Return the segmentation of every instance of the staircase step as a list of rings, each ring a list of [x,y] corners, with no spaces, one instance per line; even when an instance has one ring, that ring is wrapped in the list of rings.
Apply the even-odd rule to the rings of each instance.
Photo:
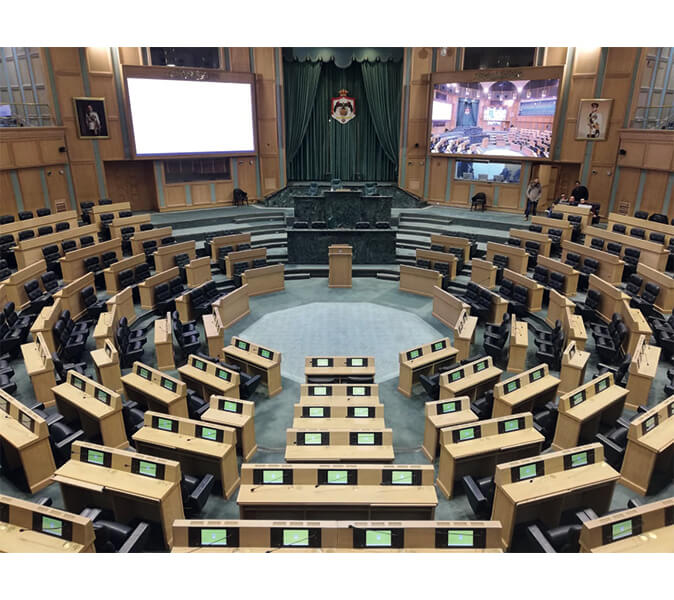
[[[376,277],[376,278],[384,280],[393,281],[398,281],[400,280],[400,276],[394,274],[377,272]]]
[[[447,217],[438,215],[413,214],[409,213],[401,213],[399,217],[400,222],[409,222],[411,221],[439,225],[449,225],[453,221]]]
[[[307,272],[286,272],[284,276],[284,280],[294,280],[309,279],[311,278],[311,274]]]

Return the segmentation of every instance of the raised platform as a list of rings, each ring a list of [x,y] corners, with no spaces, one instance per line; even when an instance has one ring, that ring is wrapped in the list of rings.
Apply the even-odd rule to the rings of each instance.
[[[396,243],[397,229],[374,229],[287,229],[288,264],[328,264],[328,247],[333,244],[348,244],[352,246],[353,252],[353,264],[391,264],[396,262]]]
[[[359,221],[366,221],[373,224],[378,221],[390,222],[391,217],[392,199],[388,196],[362,196],[360,191],[343,190],[327,191],[318,196],[294,196],[294,216],[296,221],[304,221],[309,222],[324,221],[329,229],[334,229],[344,227],[354,227]]]

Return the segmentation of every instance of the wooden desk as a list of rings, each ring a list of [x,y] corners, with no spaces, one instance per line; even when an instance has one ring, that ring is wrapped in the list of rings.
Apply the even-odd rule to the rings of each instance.
[[[240,378],[238,373],[227,369],[218,364],[190,354],[186,363],[178,369],[178,373],[188,388],[194,390],[202,399],[207,400],[212,394],[239,397],[239,390]]]
[[[171,314],[169,311],[164,318],[154,320],[154,339],[157,367],[160,370],[174,370],[175,368],[173,349],[172,324]]]
[[[559,413],[554,438],[552,444],[553,449],[558,450],[569,448],[592,442],[599,431],[602,424],[610,428],[622,414],[628,392],[625,388],[614,384],[613,374],[609,372],[594,379],[560,396],[558,409]]]
[[[573,229],[572,224],[567,220],[554,219],[542,216],[532,216],[531,221],[532,225],[540,225],[542,228],[542,232],[549,235],[550,229],[557,229],[561,231],[561,240],[571,240]]]
[[[565,316],[564,315],[566,309],[569,307],[572,313],[575,308],[575,303],[564,295],[560,294],[551,288],[549,291],[549,300],[548,309],[545,320],[548,325],[552,328],[555,326],[556,320],[563,324]]]
[[[470,313],[470,306],[455,296],[444,290],[438,285],[434,285],[431,290],[433,299],[432,315],[448,327],[455,329],[458,323]],[[406,265],[401,265],[401,269],[405,266]]]
[[[454,553],[500,553],[501,528],[499,523],[488,521],[297,521],[288,522],[271,520],[176,520],[174,524],[174,542],[173,553],[260,553],[264,552],[299,553],[359,553]]]
[[[188,413],[186,397],[187,386],[184,382],[169,376],[162,372],[138,361],[134,361],[131,372],[121,377],[127,399],[136,401],[145,409],[177,416],[187,417]]]
[[[143,246],[143,242],[149,241],[153,240],[157,242],[157,247],[160,247],[161,239],[173,236],[173,232],[171,227],[161,227],[143,231],[136,231],[130,239],[131,246],[133,255],[141,254],[145,254]]]
[[[115,521],[127,524],[138,519],[149,522],[160,531],[166,549],[172,546],[172,524],[174,520],[184,518],[180,486],[181,476],[180,464],[175,461],[78,441],[72,444],[71,459],[55,472],[53,480],[60,484],[64,504],[69,511],[79,513],[86,507],[95,506],[111,510]]]
[[[646,233],[646,238],[651,233],[659,233],[665,235],[665,245],[669,245],[669,241],[674,234],[674,226],[670,224],[659,223],[655,221],[641,219],[631,216],[611,212],[608,216],[608,230],[613,231],[613,224],[622,224],[627,226],[628,234],[632,228],[636,228],[643,229]]]
[[[476,329],[478,321],[478,317],[474,317],[468,316],[468,310],[463,310],[453,331],[454,337],[454,343],[458,352],[456,359],[460,361],[468,358],[471,354],[471,347],[473,343]]]
[[[306,383],[312,383],[311,378],[331,378],[338,381],[332,381],[328,383],[349,383],[348,379],[355,376],[361,378],[363,383],[374,383],[375,371],[375,361],[374,357],[347,357],[341,356],[325,357],[315,356],[305,358],[305,373]]]
[[[42,309],[31,327],[30,332],[35,340],[37,333],[42,333],[50,353],[56,353],[60,345],[60,341],[55,340],[53,334],[53,328],[60,316],[62,311],[62,303],[59,298],[55,298],[53,304]]]
[[[495,470],[495,493],[491,519],[501,521],[504,549],[510,546],[515,527],[518,523],[541,519],[546,527],[558,526],[563,511],[579,508],[591,508],[599,515],[608,511],[615,486],[619,474],[604,462],[603,445],[595,443],[566,450],[544,454],[538,457],[502,463]]]
[[[556,259],[546,257],[538,255],[537,265],[547,268],[550,272],[556,272],[565,276],[565,282],[564,295],[568,297],[572,297],[576,295],[579,272],[571,267]]]
[[[378,431],[368,430],[331,430],[325,427],[318,427],[308,430],[301,430],[290,428],[286,430],[286,445],[285,458],[286,462],[352,463],[363,462],[385,463],[394,461],[394,455],[391,429],[383,429]]]
[[[586,367],[591,353],[579,349],[578,344],[574,341],[570,341],[562,355],[560,378],[558,393],[564,394],[580,386],[584,382]]]
[[[134,270],[139,265],[146,262],[146,258],[144,254],[137,254],[120,260],[103,270],[105,280],[106,290],[108,294],[115,294],[122,289],[119,283],[119,273],[125,270]]]
[[[102,348],[97,349],[90,352],[94,365],[96,371],[97,379],[102,385],[114,391],[118,394],[123,393],[123,386],[121,380],[121,371],[118,351],[112,339],[106,339]]]
[[[275,264],[257,268],[247,269],[242,276],[242,282],[249,285],[248,291],[249,297],[281,291],[285,290],[284,268],[284,264]]]
[[[49,439],[49,433],[47,423],[39,416],[3,390],[0,390],[0,444],[3,455],[3,473],[6,477],[12,472],[22,473],[19,478],[23,477],[30,493],[34,494],[49,485],[55,469],[55,465]]]
[[[500,417],[516,413],[532,411],[544,405],[549,401],[555,399],[560,379],[549,374],[548,364],[541,364],[515,376],[499,382],[494,387],[494,401],[492,417]]]
[[[349,401],[341,403],[334,401],[328,403],[319,398],[313,400],[304,398],[301,402],[293,406],[293,417],[292,428],[296,430],[305,430],[310,431],[314,428],[321,430],[337,431],[341,430],[350,431],[362,430],[367,431],[382,431],[386,428],[384,418],[384,404],[363,403],[360,407]]]
[[[52,406],[55,402],[52,389],[56,385],[55,376],[55,369],[50,351],[42,333],[36,333],[34,337],[35,341],[31,343],[23,344],[21,350],[26,371],[30,377],[37,403],[42,404],[46,407]]]
[[[174,267],[165,271],[159,272],[143,281],[142,283],[138,284],[141,306],[144,310],[152,310],[155,306],[155,287],[161,284],[170,282],[171,280],[180,276],[179,267]]]
[[[59,256],[64,257],[63,249],[61,243],[67,240],[71,240],[75,242],[75,248],[81,248],[80,238],[86,236],[93,236],[95,240],[99,230],[97,225],[90,225],[79,227],[76,226],[69,229],[41,236],[37,236],[37,227],[35,230],[35,237],[18,241],[14,247],[14,253],[18,268],[21,269],[29,266],[40,260],[44,257],[42,249],[48,246],[55,245],[58,247],[58,252]]]
[[[6,521],[0,521],[0,553],[68,553],[95,552],[94,540],[95,535],[92,521],[87,518],[61,510],[0,494],[0,513],[4,510]]]
[[[3,285],[7,301],[11,301],[15,303],[15,310],[20,311],[29,306],[30,301],[24,288],[25,283],[33,279],[37,280],[40,290],[45,291],[40,276],[47,272],[46,262],[43,258],[38,258],[33,263],[14,272],[7,278],[3,280]]]
[[[562,314],[562,325],[565,337],[568,342],[574,341],[576,344],[579,350],[584,350],[588,337],[582,316],[574,314],[574,308],[570,306],[566,306]]]
[[[93,335],[97,349],[101,349],[104,347],[106,340],[113,340],[114,344],[115,336],[115,332],[118,324],[121,317],[116,305],[113,305],[111,312],[101,312],[94,328]]]
[[[661,289],[655,300],[654,306],[660,313],[669,314],[674,310],[674,278],[670,277],[664,270],[658,270],[639,262],[637,265],[637,274],[642,277],[645,283],[654,283]]]
[[[452,498],[454,483],[466,475],[481,477],[492,475],[497,464],[511,460],[537,455],[541,451],[544,438],[533,426],[533,418],[531,413],[519,413],[508,417],[484,420],[474,423],[451,426],[440,430],[440,455],[438,470],[437,486],[446,498]]]
[[[519,239],[522,243],[522,247],[524,247],[527,241],[533,241],[539,244],[539,250],[538,254],[546,257],[550,256],[551,241],[547,234],[535,232],[527,230],[511,228],[509,231],[509,237],[513,239]]]
[[[133,298],[133,293],[131,288],[125,288],[107,300],[106,305],[108,312],[112,311],[113,306],[115,306],[118,314],[118,318],[126,317],[129,326],[136,322],[136,315]]]
[[[440,374],[440,392],[439,399],[443,400],[460,396],[467,395],[473,401],[487,390],[491,389],[499,381],[503,371],[493,365],[493,357],[487,356],[471,363],[466,364]]]
[[[498,270],[498,268],[490,262],[476,258],[473,258],[471,262],[471,281],[486,288],[491,289],[496,288],[496,277]]]
[[[413,386],[421,374],[431,375],[440,367],[449,365],[455,362],[458,350],[452,346],[448,337],[432,342],[399,353],[399,376],[398,391],[411,398]]]
[[[610,322],[614,313],[622,313],[622,304],[626,299],[629,303],[629,296],[611,284],[595,275],[590,275],[588,289],[593,289],[599,292],[601,296],[599,306],[597,312],[606,323]]]
[[[185,269],[187,284],[187,288],[195,288],[212,280],[210,257],[201,257],[190,261],[186,266]]]
[[[537,312],[542,310],[543,297],[544,287],[525,275],[519,274],[509,269],[504,269],[503,273],[503,277],[512,281],[515,285],[519,285],[526,288],[528,290],[527,299],[527,308],[529,312]],[[499,322],[497,319],[492,322]]]
[[[652,331],[646,319],[640,310],[629,306],[629,301],[625,298],[620,306],[619,312],[623,315],[623,320],[629,331],[629,335],[623,345],[624,350],[634,356],[637,350],[637,345],[641,337],[645,337],[648,341],[652,335]]]
[[[392,465],[324,464],[320,465],[300,464],[249,464],[241,464],[241,486],[237,500],[241,518],[262,519],[318,519],[346,515],[353,519],[433,519],[438,500],[433,482],[434,470],[433,465]],[[327,477],[331,475],[330,471],[340,471],[334,474],[337,482],[347,475],[347,484],[327,484]],[[395,477],[398,485],[383,484],[383,480],[392,482]]]
[[[112,213],[116,217],[118,217],[119,212],[128,211],[132,210],[129,202],[117,202],[107,205],[96,205],[91,208],[90,214],[94,223],[100,226],[101,219],[99,215]]]
[[[92,257],[100,257],[105,253],[114,251],[119,259],[122,255],[121,246],[121,238],[115,238],[110,240],[69,252],[63,257],[59,259],[63,276],[63,280],[66,284],[72,282],[86,274],[84,263],[84,259]]]
[[[250,313],[249,301],[248,284],[243,284],[242,286],[215,301],[212,305],[214,313],[217,312],[219,316],[222,328],[227,329]]]
[[[620,483],[642,495],[648,494],[653,482],[654,473],[662,472],[665,478],[671,480],[672,459],[674,444],[674,396],[671,396],[631,421],[627,437],[628,441],[621,471]]]
[[[331,244],[328,249],[329,259],[329,288],[352,288],[352,247],[348,245]]]
[[[209,407],[201,416],[202,421],[215,423],[235,429],[237,437],[237,446],[241,453],[243,463],[250,461],[256,452],[258,447],[255,436],[255,427],[254,422],[255,406],[253,402],[225,396],[211,395]]]
[[[155,263],[155,268],[157,272],[164,271],[175,266],[175,257],[182,254],[187,254],[191,260],[196,259],[196,244],[193,239],[188,241],[165,245],[159,245],[154,255]]]
[[[564,220],[568,221],[568,216],[571,215],[581,216],[581,231],[584,231],[590,226],[592,217],[591,211],[592,209],[591,205],[587,205],[583,204],[575,206],[564,204],[554,204],[554,212],[562,212],[565,216]]]
[[[467,395],[446,400],[431,401],[425,403],[425,422],[424,439],[421,450],[430,462],[434,462],[439,452],[439,434],[441,429],[473,422],[478,420],[478,416],[470,410],[470,399]]]
[[[627,384],[628,394],[625,405],[632,410],[637,410],[638,407],[647,405],[649,395],[653,380],[656,374],[661,352],[661,348],[656,346],[652,346],[647,343],[647,337],[643,334],[638,341],[628,369],[629,374]]]
[[[487,261],[493,263],[494,254],[509,257],[508,268],[521,274],[526,274],[528,266],[528,255],[523,248],[518,247],[507,244],[502,244],[488,241],[486,259]]]
[[[620,256],[624,257],[625,249],[630,247],[640,251],[639,262],[652,267],[657,270],[664,272],[669,253],[663,244],[649,241],[595,227],[588,227],[585,231],[585,245],[590,246],[592,238],[598,238],[610,242],[618,243],[622,246]]]
[[[587,246],[568,241],[562,241],[562,262],[566,262],[568,251],[580,255],[582,262],[586,258],[591,258],[597,260],[599,264],[597,275],[606,281],[614,285],[620,283],[622,278],[624,263],[619,257]]]
[[[142,215],[133,215],[129,217],[122,217],[116,216],[112,221],[109,226],[111,238],[120,237],[121,239],[122,235],[121,230],[124,228],[131,227],[134,229],[134,233],[140,231],[140,226],[151,222],[151,214],[144,214]]]
[[[70,310],[72,320],[78,320],[86,315],[87,309],[82,300],[81,294],[82,290],[89,286],[95,286],[95,279],[93,273],[85,273],[59,290],[53,295],[55,299],[59,297],[62,310]]]
[[[231,251],[237,251],[239,246],[243,244],[251,245],[251,234],[249,233],[243,233],[221,236],[216,237],[212,239],[210,244],[211,254],[211,259],[213,262],[217,261],[219,248],[225,246],[231,246],[233,250]]]
[[[580,535],[580,551],[598,553],[642,553],[671,552],[674,548],[674,498],[669,498],[607,515],[584,523]]]
[[[178,461],[183,472],[198,477],[208,474],[212,474],[220,486],[222,495],[226,499],[231,498],[241,482],[237,469],[236,450],[236,431],[232,428],[179,417],[168,417],[164,414],[145,411],[144,424],[132,437],[137,451],[166,459]]]
[[[235,336],[230,339],[230,345],[221,350],[226,362],[237,365],[246,373],[253,375],[261,375],[262,382],[267,386],[269,398],[282,391],[281,365],[282,354],[270,348],[261,346]]]
[[[445,263],[448,267],[448,275],[450,280],[456,279],[457,271],[457,259],[455,255],[447,252],[442,252],[417,248],[415,252],[416,260],[428,260],[431,264],[431,269],[436,270],[435,267],[437,263]]]
[[[267,259],[267,249],[262,247],[233,251],[228,254],[225,259],[226,275],[228,279],[232,279],[234,275],[234,265],[238,263],[247,263],[247,268],[252,268],[254,260],[263,259]]]
[[[511,315],[511,319],[509,349],[509,359],[507,367],[507,372],[520,373],[525,369],[526,363],[526,357],[528,346],[528,324],[524,321],[517,321],[515,315]]]
[[[355,385],[351,384],[305,384],[300,385],[300,403],[307,401],[311,402],[317,399],[329,403],[347,403],[351,402],[355,405],[360,405],[369,401],[374,405],[379,404],[378,384]]]
[[[399,289],[402,291],[428,297],[433,297],[433,291],[435,286],[441,289],[442,283],[442,275],[437,271],[401,264],[400,267],[400,278]]]
[[[25,230],[29,229],[34,231],[37,238],[37,231],[40,227],[52,225],[53,226],[60,222],[68,222],[71,229],[77,227],[78,221],[78,215],[76,210],[61,212],[48,215],[41,217],[34,217],[28,220],[18,220],[8,223],[0,225],[0,236],[11,234],[17,241],[19,232]]]
[[[430,234],[430,241],[431,245],[443,246],[445,252],[448,252],[449,250],[454,248],[463,250],[463,257],[464,263],[470,262],[471,241],[466,238],[454,236],[449,236],[438,234]]]
[[[122,403],[121,396],[114,391],[74,371],[68,371],[66,382],[54,387],[53,391],[57,407],[67,423],[76,423],[78,428],[83,429],[88,441],[102,441],[104,445],[116,448],[125,448],[129,445],[126,435],[122,413]]]

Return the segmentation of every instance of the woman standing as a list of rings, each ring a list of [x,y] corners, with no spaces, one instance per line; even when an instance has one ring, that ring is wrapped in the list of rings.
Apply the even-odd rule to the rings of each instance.
[[[529,215],[531,212],[533,216],[536,216],[536,211],[537,205],[542,193],[542,189],[538,178],[536,176],[529,184],[527,190],[527,203],[525,213],[525,220],[528,220]]]

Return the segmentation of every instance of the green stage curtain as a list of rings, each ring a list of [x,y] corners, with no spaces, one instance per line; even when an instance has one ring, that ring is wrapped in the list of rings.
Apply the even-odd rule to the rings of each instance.
[[[388,71],[402,70],[401,62],[384,63],[380,62],[368,63],[372,68],[367,76],[372,90],[369,97],[366,91],[361,63],[354,62],[347,68],[341,69],[332,62],[326,62],[322,67],[310,118],[298,149],[292,158],[288,153],[288,179],[292,181],[341,179],[347,181],[396,181],[398,165],[397,154],[400,116],[401,74],[395,76]],[[331,98],[338,97],[341,88],[347,89],[351,97],[355,98],[356,117],[344,125],[330,117]],[[290,112],[290,90],[302,89],[297,82],[302,69],[315,63],[307,62],[295,63],[285,62],[285,86],[286,115]],[[395,114],[379,116],[377,126],[383,133],[379,136],[372,117],[372,111],[389,110],[389,106],[395,107]],[[290,130],[296,126],[286,119],[287,140],[297,139],[299,132]],[[310,90],[304,90],[305,94],[310,96]],[[381,68],[382,74],[375,74]]]
[[[287,160],[293,160],[304,138],[313,108],[320,76],[322,63],[318,62],[305,63],[287,62],[285,66],[286,100],[286,115],[287,133],[286,144]]]
[[[376,63],[362,62],[361,67],[363,80],[368,102],[368,110],[379,140],[386,155],[390,161],[397,165],[398,159],[399,132],[400,124],[400,94],[392,94],[390,90],[401,90],[401,71],[400,64],[392,62]]]

